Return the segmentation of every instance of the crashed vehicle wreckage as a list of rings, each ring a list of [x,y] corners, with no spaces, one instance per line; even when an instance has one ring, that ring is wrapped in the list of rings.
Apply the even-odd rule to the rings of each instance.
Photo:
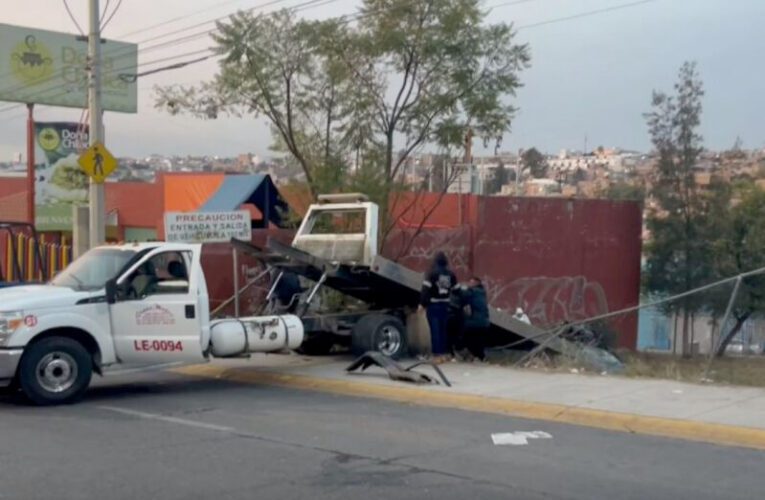
[[[406,356],[419,327],[415,316],[422,282],[422,274],[377,254],[378,206],[362,194],[341,194],[337,195],[321,195],[318,203],[310,206],[291,244],[286,245],[270,237],[263,247],[235,240],[231,241],[239,251],[254,257],[277,272],[267,297],[270,304],[274,304],[274,295],[281,280],[297,276],[312,283],[308,290],[290,301],[287,307],[302,319],[306,337],[302,348],[306,354],[328,353],[336,343],[348,345],[357,356],[373,350],[395,359]],[[542,350],[575,359],[585,367],[601,372],[619,372],[623,368],[621,362],[606,350],[564,335],[567,329],[545,330],[517,319],[508,312],[490,307],[490,337],[503,345],[507,344],[527,351]],[[312,304],[322,286],[355,300],[364,306],[354,310],[323,311]],[[274,305],[269,313],[278,313],[278,307]]]

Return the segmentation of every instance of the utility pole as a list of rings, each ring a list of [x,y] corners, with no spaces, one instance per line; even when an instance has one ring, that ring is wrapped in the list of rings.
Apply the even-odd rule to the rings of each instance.
[[[103,141],[101,72],[101,56],[100,15],[99,0],[89,0],[88,66],[89,70],[88,95],[89,121],[89,138],[90,146]],[[105,206],[104,187],[103,183],[95,182],[91,176],[89,187],[89,248],[103,244],[105,240]]]
[[[463,160],[468,174],[469,184],[469,193],[473,195],[474,187],[474,167],[473,162],[472,147],[473,133],[472,128],[469,127],[465,136],[465,150]],[[460,193],[462,193],[462,189],[460,189]]]
[[[34,114],[34,103],[27,103],[28,114],[27,123],[27,151],[26,155],[27,165],[27,219],[30,224],[35,225],[35,186],[36,182],[35,161],[35,137]]]
[[[520,197],[521,193],[521,178],[523,171],[523,156],[524,150],[521,148],[519,148],[518,153],[518,158],[516,170],[515,189],[515,195]]]

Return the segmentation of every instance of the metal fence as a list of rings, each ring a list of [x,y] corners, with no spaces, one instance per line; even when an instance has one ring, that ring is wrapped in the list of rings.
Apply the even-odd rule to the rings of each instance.
[[[16,234],[12,237],[5,237],[3,242],[0,246],[0,268],[3,281],[10,282],[44,282],[50,280],[58,272],[67,266],[72,259],[72,248],[64,239],[61,243],[54,241],[46,241],[46,235],[39,235],[39,242],[32,237],[25,234]],[[36,255],[39,250],[39,259]]]

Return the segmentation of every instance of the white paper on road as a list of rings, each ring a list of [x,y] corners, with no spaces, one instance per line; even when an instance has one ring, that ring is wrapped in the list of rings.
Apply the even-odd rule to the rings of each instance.
[[[491,437],[494,445],[528,445],[528,439],[551,439],[552,435],[543,431],[532,431],[530,432],[522,431],[506,433],[493,433]]]

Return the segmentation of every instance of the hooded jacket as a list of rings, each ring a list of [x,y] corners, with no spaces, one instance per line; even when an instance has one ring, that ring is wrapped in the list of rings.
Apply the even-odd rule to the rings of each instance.
[[[453,272],[445,266],[437,265],[427,273],[426,272],[421,291],[420,304],[424,307],[434,303],[449,303],[452,290],[457,286],[457,279]]]

